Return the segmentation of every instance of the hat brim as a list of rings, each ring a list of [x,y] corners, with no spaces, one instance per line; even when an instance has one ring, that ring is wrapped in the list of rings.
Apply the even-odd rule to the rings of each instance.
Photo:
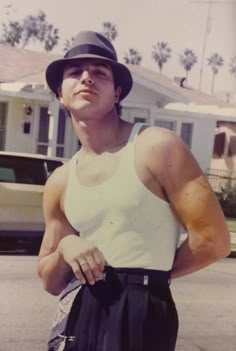
[[[129,93],[132,87],[133,83],[132,76],[128,68],[124,65],[113,60],[96,55],[92,54],[81,54],[77,56],[72,58],[65,58],[59,59],[54,61],[49,64],[46,70],[46,80],[49,87],[54,93],[58,98],[58,89],[62,81],[62,77],[65,66],[70,62],[77,61],[80,59],[89,58],[95,58],[100,59],[107,62],[111,67],[113,73],[114,79],[116,86],[121,86],[121,91],[120,100],[123,100]]]

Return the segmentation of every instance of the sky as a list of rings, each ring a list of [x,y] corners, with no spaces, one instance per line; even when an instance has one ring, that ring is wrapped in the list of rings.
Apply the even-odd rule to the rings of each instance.
[[[172,57],[163,68],[163,73],[171,78],[177,77],[184,77],[185,73],[179,62],[179,55],[187,48],[192,49],[199,60],[189,73],[188,85],[196,89],[200,87],[200,73],[203,61],[203,73],[201,85],[201,90],[210,93],[212,72],[207,63],[207,58],[216,51],[224,58],[224,66],[220,69],[215,81],[215,93],[227,92],[236,93],[236,78],[229,73],[229,60],[236,55],[236,0],[115,0],[93,0],[87,1],[83,0],[69,0],[65,1],[55,0],[18,0],[12,1],[0,0],[0,23],[7,22],[11,20],[21,20],[24,16],[32,14],[36,15],[39,10],[45,11],[49,22],[59,29],[60,43],[53,52],[62,54],[63,45],[66,39],[76,35],[81,30],[89,30],[102,31],[102,23],[108,21],[116,25],[118,32],[118,36],[113,43],[117,51],[119,60],[123,62],[124,53],[131,47],[138,50],[143,56],[141,65],[158,72],[158,67],[152,58],[153,45],[160,41],[166,41],[172,49]],[[31,46],[30,49],[41,50],[38,46]],[[209,5],[211,10],[208,17]]]

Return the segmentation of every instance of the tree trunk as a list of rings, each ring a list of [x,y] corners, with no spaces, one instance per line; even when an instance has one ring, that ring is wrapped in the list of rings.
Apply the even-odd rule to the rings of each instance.
[[[188,81],[188,76],[189,72],[190,71],[186,70],[186,75],[185,79],[186,78],[185,82],[187,85]]]
[[[215,73],[213,73],[212,79],[211,90],[212,95],[214,91],[215,77]]]

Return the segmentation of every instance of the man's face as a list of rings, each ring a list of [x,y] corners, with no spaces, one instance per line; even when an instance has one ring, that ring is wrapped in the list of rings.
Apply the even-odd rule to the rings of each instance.
[[[115,90],[114,83],[113,73],[110,66],[104,60],[90,59],[80,59],[77,61],[72,62],[65,67],[63,75],[62,84],[58,91],[60,100],[67,109],[72,112],[73,115],[84,116],[104,115],[111,111],[119,100],[121,89],[119,86]]]

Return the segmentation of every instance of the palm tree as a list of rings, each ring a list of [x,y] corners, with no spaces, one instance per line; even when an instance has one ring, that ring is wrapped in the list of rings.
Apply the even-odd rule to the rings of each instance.
[[[213,73],[212,79],[211,90],[212,94],[214,90],[215,78],[217,73],[218,75],[219,69],[222,65],[223,67],[224,62],[223,57],[217,53],[213,53],[207,60],[208,60],[208,64],[211,68]]]
[[[232,57],[230,62],[229,65],[229,70],[231,74],[235,77],[236,77],[236,56],[235,56],[233,57]]]
[[[193,51],[194,50],[189,49],[185,49],[183,54],[180,54],[179,59],[180,57],[180,64],[184,67],[186,74],[186,82],[188,78],[188,73],[197,62],[197,57]]]
[[[117,26],[112,23],[112,22],[106,21],[108,22],[103,22],[103,31],[100,33],[103,34],[108,40],[113,41],[115,40],[118,34],[118,32],[116,27]]]
[[[158,44],[153,46],[152,57],[159,67],[160,73],[162,73],[163,67],[163,66],[168,60],[171,56],[171,51],[172,51],[167,42],[165,42],[161,41],[156,43]]]
[[[124,60],[126,64],[138,65],[140,64],[142,60],[142,56],[141,55],[136,49],[130,48],[128,52],[129,53],[125,53]]]

